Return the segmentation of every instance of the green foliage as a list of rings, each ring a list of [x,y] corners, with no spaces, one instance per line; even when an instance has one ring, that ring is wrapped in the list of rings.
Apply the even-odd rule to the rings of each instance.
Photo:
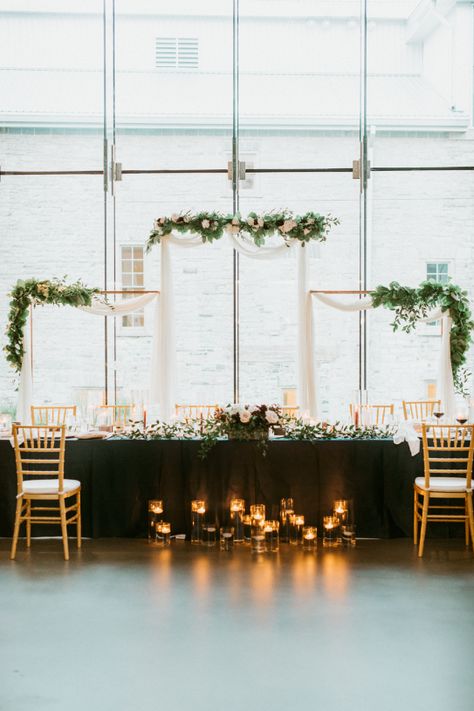
[[[471,332],[474,326],[467,292],[452,283],[442,284],[432,281],[423,281],[418,288],[405,287],[395,282],[391,282],[388,287],[378,286],[371,294],[374,307],[382,306],[395,311],[395,318],[392,324],[394,331],[400,329],[407,333],[413,330],[420,319],[426,317],[433,308],[440,307],[443,312],[449,311],[453,322],[451,333],[451,360],[455,385],[458,391],[464,393],[466,381],[469,374],[463,367],[472,338]]]
[[[7,344],[4,348],[7,360],[17,372],[21,371],[24,353],[24,329],[27,321],[29,306],[34,305],[51,304],[56,305],[87,306],[91,305],[93,295],[98,292],[98,288],[87,288],[80,280],[68,285],[64,279],[42,280],[30,279],[25,281],[19,280],[9,294],[11,298],[6,332]]]
[[[159,244],[162,238],[172,232],[196,234],[200,236],[203,243],[210,243],[221,238],[225,232],[233,234],[240,234],[250,238],[257,247],[264,246],[266,238],[278,233],[289,246],[291,240],[298,239],[303,244],[315,240],[324,242],[331,227],[339,224],[339,220],[329,215],[323,216],[313,212],[309,212],[302,216],[294,215],[288,210],[261,215],[251,212],[245,219],[238,215],[226,215],[216,212],[202,212],[195,214],[188,212],[156,219],[147,243],[147,252],[155,244]]]
[[[142,440],[151,441],[156,440],[187,439],[191,439],[196,437],[196,430],[192,422],[185,422],[183,421],[168,423],[158,420],[145,428],[142,421],[133,422],[129,431],[120,437],[127,439]]]
[[[317,422],[313,424],[308,423],[298,418],[287,418],[285,429],[285,438],[290,440],[307,441],[313,442],[321,440],[344,439],[356,439],[360,440],[373,439],[384,439],[393,437],[397,428],[393,426],[379,426],[375,425],[367,426],[358,426],[351,424],[343,424],[339,422],[332,424],[324,422]]]

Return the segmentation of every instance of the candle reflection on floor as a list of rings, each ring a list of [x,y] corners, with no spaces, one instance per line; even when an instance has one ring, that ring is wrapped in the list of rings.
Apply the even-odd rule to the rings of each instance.
[[[327,596],[336,599],[342,599],[346,597],[347,593],[349,573],[349,561],[342,551],[334,551],[326,550],[324,554],[321,558],[321,569],[323,584]]]

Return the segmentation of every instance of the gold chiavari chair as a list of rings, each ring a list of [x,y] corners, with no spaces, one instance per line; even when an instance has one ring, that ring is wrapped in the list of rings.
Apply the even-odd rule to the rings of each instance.
[[[418,554],[420,558],[423,554],[427,522],[465,522],[465,542],[469,546],[469,536],[474,551],[474,520],[472,496],[473,492],[472,475],[474,447],[474,425],[431,425],[422,424],[424,468],[424,476],[416,478],[414,484],[414,545],[418,544],[418,526],[421,521]],[[433,505],[431,500],[447,499],[462,500],[462,505]]]
[[[175,404],[175,410],[176,416],[180,419],[187,421],[193,419],[204,419],[213,415],[218,407],[217,404],[205,405],[179,404]]]
[[[68,415],[75,419],[77,412],[77,408],[74,404],[70,406],[31,406],[31,421],[33,425],[58,425],[67,424]]]
[[[394,404],[387,404],[367,405],[363,404],[360,408],[362,412],[367,412],[371,422],[376,425],[383,425],[387,416],[394,416]],[[351,403],[349,406],[351,420],[354,418],[354,411],[355,405]]]
[[[20,527],[22,523],[26,523],[27,548],[31,546],[31,524],[44,524],[59,523],[61,527],[64,555],[65,560],[69,560],[69,551],[67,529],[68,524],[75,523],[77,527],[77,547],[81,548],[81,508],[80,497],[81,485],[79,481],[64,478],[65,441],[66,425],[27,426],[14,424],[13,431],[17,476],[17,500],[13,538],[10,557],[15,560]],[[57,501],[59,506],[32,506],[32,502]],[[68,506],[66,500],[75,496],[75,503]]]
[[[407,401],[403,400],[402,403],[403,407],[404,419],[409,420],[411,419],[420,422],[433,416],[434,411],[441,406],[441,400],[431,400]]]
[[[104,414],[114,428],[125,428],[129,423],[129,421],[134,419],[135,415],[135,404],[121,404],[119,405],[101,405],[96,407],[96,419],[100,417],[101,413]]]
[[[297,417],[299,413],[299,406],[279,406],[282,415],[286,415],[292,417]]]

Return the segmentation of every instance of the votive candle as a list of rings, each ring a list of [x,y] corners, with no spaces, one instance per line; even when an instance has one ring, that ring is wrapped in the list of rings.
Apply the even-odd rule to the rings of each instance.
[[[192,521],[191,536],[191,544],[200,544],[202,537],[202,527],[204,520],[204,516],[206,512],[205,500],[193,500],[191,503],[191,517]]]
[[[314,552],[317,547],[317,528],[313,526],[304,526],[302,533],[302,540],[303,550],[307,552]]]

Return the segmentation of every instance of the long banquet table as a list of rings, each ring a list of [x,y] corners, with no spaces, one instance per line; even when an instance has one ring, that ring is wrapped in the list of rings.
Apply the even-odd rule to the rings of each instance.
[[[146,441],[112,439],[108,440],[68,440],[66,444],[65,477],[81,480],[83,534],[87,537],[134,537],[147,536],[147,500],[162,497],[165,507],[164,519],[171,521],[173,533],[190,533],[190,501],[195,498],[205,498],[209,512],[215,512],[220,522],[225,519],[231,496],[243,497],[247,503],[265,503],[269,514],[276,517],[281,497],[294,497],[296,512],[304,514],[308,523],[321,524],[322,516],[331,511],[334,498],[353,499],[358,535],[362,537],[394,537],[412,535],[412,497],[414,477],[422,474],[422,454],[412,457],[406,443],[397,446],[390,440],[335,440],[312,443],[270,439],[267,455],[263,457],[255,442],[219,441],[203,461],[198,455],[200,442],[192,440]],[[9,441],[0,441],[0,536],[12,536],[16,490],[14,451]],[[58,534],[58,528],[33,527],[33,535]]]

